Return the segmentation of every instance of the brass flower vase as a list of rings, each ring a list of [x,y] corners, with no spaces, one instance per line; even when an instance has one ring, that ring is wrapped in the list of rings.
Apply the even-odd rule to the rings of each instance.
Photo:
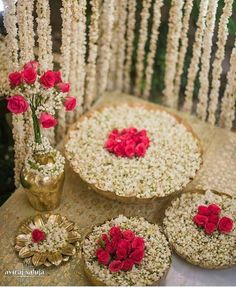
[[[60,204],[65,175],[64,169],[59,173],[43,175],[40,171],[36,170],[33,168],[29,168],[29,165],[25,165],[21,170],[20,179],[21,183],[25,190],[29,201],[33,208],[39,211],[50,211],[56,209]],[[33,154],[35,161],[41,165],[55,165],[55,153],[47,153],[45,154]]]

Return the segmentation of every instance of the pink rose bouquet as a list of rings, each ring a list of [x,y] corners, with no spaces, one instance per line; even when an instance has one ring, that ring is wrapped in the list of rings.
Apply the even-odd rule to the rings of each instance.
[[[42,142],[41,135],[40,124],[42,128],[52,128],[57,124],[56,113],[61,107],[63,104],[66,111],[71,111],[75,109],[76,105],[76,99],[68,94],[70,90],[70,84],[62,82],[61,72],[49,70],[40,74],[39,69],[39,63],[36,61],[31,61],[26,63],[21,71],[15,71],[9,74],[9,81],[13,94],[7,98],[7,107],[9,111],[15,114],[25,113],[30,108],[32,112],[33,126],[34,126],[35,142],[39,144]]]

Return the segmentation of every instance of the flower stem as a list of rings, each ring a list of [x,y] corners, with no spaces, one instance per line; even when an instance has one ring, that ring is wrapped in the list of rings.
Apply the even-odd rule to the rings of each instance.
[[[34,110],[32,108],[32,112],[33,124],[34,130],[35,142],[39,144],[41,144],[42,140],[41,142],[41,133],[40,128],[39,121],[36,115]]]

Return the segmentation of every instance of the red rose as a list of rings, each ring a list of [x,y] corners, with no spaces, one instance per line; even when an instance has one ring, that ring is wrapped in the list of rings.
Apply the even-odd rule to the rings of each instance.
[[[31,68],[27,68],[25,69],[21,72],[23,80],[25,83],[30,84],[30,85],[35,83],[37,77],[37,73],[35,69]]]
[[[132,242],[132,248],[135,249],[143,249],[145,245],[144,239],[140,237],[135,237],[133,241]]]
[[[18,114],[26,112],[29,106],[28,102],[26,100],[23,96],[19,95],[15,95],[8,98],[7,97],[8,104],[7,102],[7,107],[9,111],[15,114]]]
[[[76,107],[76,98],[75,98],[71,96],[67,96],[63,104],[64,104],[65,107],[67,111],[71,111],[75,109],[74,108]]]
[[[199,207],[198,205],[198,214],[208,216],[209,215],[209,211],[208,207],[204,205],[200,205]]]
[[[44,112],[45,113],[41,113],[39,120],[39,121],[41,124],[43,128],[50,128],[56,126],[57,122],[57,121],[53,116],[49,114]]]
[[[147,137],[147,131],[144,129],[140,131],[136,134],[140,137]]]
[[[123,230],[123,236],[126,240],[131,241],[135,238],[135,233],[133,231],[129,230],[125,230],[124,232]]]
[[[39,63],[37,61],[33,60],[31,61],[30,61],[24,65],[24,69],[31,68],[36,69],[34,70],[38,70],[39,66]]]
[[[43,87],[47,89],[54,87],[55,83],[55,75],[53,71],[50,70],[46,72],[40,77],[40,82]]]
[[[121,260],[127,257],[127,253],[128,253],[126,248],[117,248],[116,253],[117,259]]]
[[[208,217],[200,214],[198,214],[194,216],[193,219],[194,223],[199,227],[205,226],[205,225],[208,221]]]
[[[96,255],[97,258],[99,263],[104,265],[108,265],[108,264],[110,260],[110,254],[104,250],[102,249],[103,250],[99,250],[101,249],[97,250]]]
[[[219,216],[216,214],[210,214],[208,217],[208,222],[213,223],[217,225],[219,220]]]
[[[131,248],[131,245],[129,241],[125,239],[121,239],[118,243],[117,248],[120,249],[124,249],[128,252],[130,252]]]
[[[124,156],[125,152],[124,154],[124,147],[122,143],[117,144],[114,148],[114,152],[116,155],[117,156]]]
[[[55,86],[59,89],[60,92],[64,93],[68,93],[70,90],[70,84],[68,83],[59,83]]]
[[[55,84],[60,83],[62,82],[61,73],[61,71],[54,71],[55,80]]]
[[[109,254],[111,254],[115,253],[117,246],[117,242],[116,241],[112,241],[112,242],[107,243],[105,249]]]
[[[32,232],[32,241],[36,243],[42,241],[46,239],[46,236],[44,232],[38,229],[34,229]]]
[[[132,127],[128,129],[128,133],[131,135],[136,134],[137,133],[137,129],[133,127]]]
[[[109,265],[109,270],[112,272],[117,272],[121,270],[123,266],[123,262],[119,260],[116,260],[112,261]]]
[[[233,224],[234,224],[232,219],[228,217],[225,216],[223,217],[219,220],[218,226],[218,230],[223,233],[229,233],[231,232],[233,228]]]
[[[146,148],[148,148],[150,143],[149,139],[146,137],[140,137],[140,142],[144,144]]]
[[[142,249],[135,249],[129,256],[129,258],[133,260],[134,263],[139,264],[142,260],[144,256],[144,250]]]
[[[17,72],[14,72],[10,73],[8,77],[11,87],[15,87],[21,84],[22,82],[22,77],[21,73],[16,71]]]
[[[112,152],[116,144],[114,140],[109,138],[106,142],[105,144],[105,148],[110,152]]]
[[[135,154],[135,146],[132,144],[128,145],[125,147],[125,154],[128,158],[132,158]]]
[[[217,228],[217,225],[213,223],[209,222],[208,221],[205,225],[204,229],[205,233],[209,235],[213,233]]]
[[[135,149],[135,152],[138,157],[143,157],[145,155],[146,151],[146,146],[142,143],[141,143],[137,145]]]
[[[221,211],[221,209],[218,205],[214,204],[210,204],[208,207],[209,212],[210,214],[214,214],[218,215]]]
[[[107,234],[102,234],[101,238],[104,242],[106,244],[110,242],[109,240],[109,236],[108,238]]]
[[[109,231],[109,235],[110,233],[111,237],[116,238],[120,238],[118,239],[122,238],[122,232],[120,228],[121,227],[115,226],[111,227],[111,229]]]
[[[132,259],[128,258],[129,259],[125,259],[123,262],[123,265],[122,270],[124,271],[128,271],[132,270],[134,263],[134,261]]]

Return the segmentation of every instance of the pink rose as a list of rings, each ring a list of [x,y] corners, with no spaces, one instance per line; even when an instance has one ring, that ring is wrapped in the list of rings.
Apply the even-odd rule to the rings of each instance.
[[[193,219],[194,223],[199,227],[205,226],[205,225],[208,221],[208,217],[200,214],[198,214],[194,216]]]
[[[36,69],[34,70],[38,70],[39,66],[39,63],[37,61],[33,60],[31,61],[30,61],[24,65],[24,69],[31,68]]]
[[[55,84],[61,83],[62,81],[61,75],[61,71],[54,71],[55,80]]]
[[[50,128],[56,126],[57,122],[57,120],[51,115],[47,113],[43,112],[44,113],[41,113],[39,120],[39,121],[41,124],[43,128]]]
[[[225,216],[223,217],[219,220],[218,226],[218,230],[222,233],[229,233],[231,232],[233,228],[233,224],[234,224],[232,219],[228,217]]]
[[[60,92],[64,93],[68,93],[70,90],[70,84],[68,83],[58,83],[56,86]]]
[[[123,236],[126,240],[131,241],[135,238],[135,233],[133,231],[129,230],[125,230],[124,232],[123,230]]]
[[[25,83],[30,84],[30,85],[35,83],[37,77],[37,73],[35,69],[33,68],[27,68],[25,69],[21,72],[23,80]]]
[[[32,241],[36,243],[42,241],[46,239],[46,235],[45,234],[42,230],[38,229],[34,229],[32,232]]]
[[[116,253],[117,259],[121,260],[125,258],[126,258],[128,251],[127,253],[127,249],[123,248],[117,248]]]
[[[16,71],[17,72],[14,72],[10,73],[8,77],[11,87],[15,87],[21,84],[22,82],[22,77],[21,73]]]
[[[67,111],[71,111],[75,109],[74,108],[76,107],[76,98],[75,98],[71,96],[67,96],[63,104],[64,104],[65,107]]]
[[[96,252],[96,256],[98,260],[99,263],[104,265],[108,265],[108,264],[110,260],[110,254],[104,250],[102,249],[98,249]]]
[[[8,98],[7,97],[8,104],[7,102],[7,107],[9,111],[15,114],[18,114],[26,112],[29,106],[28,102],[26,100],[23,96],[19,95],[15,95]]]
[[[112,261],[109,265],[109,270],[112,272],[117,272],[121,270],[123,266],[123,262],[119,260],[116,260]]]
[[[135,249],[129,256],[130,260],[131,258],[135,264],[139,264],[142,260],[144,257],[144,250],[142,249]]]
[[[132,158],[135,154],[135,146],[132,144],[128,145],[125,147],[125,154],[128,158]]]
[[[132,242],[132,248],[135,249],[144,249],[145,243],[143,238],[139,237],[135,237],[133,241]]]
[[[132,270],[134,263],[134,261],[132,259],[128,258],[129,259],[125,259],[123,262],[123,265],[122,270],[124,271],[128,271]]]
[[[146,148],[145,144],[141,143],[137,145],[135,149],[135,152],[137,156],[142,157],[144,156],[146,152]]]
[[[47,89],[54,87],[55,83],[55,76],[53,71],[50,70],[46,72],[40,77],[40,82],[43,87]]]
[[[209,235],[213,233],[217,228],[217,225],[213,223],[209,222],[207,222],[204,227],[204,229],[205,233]]]

